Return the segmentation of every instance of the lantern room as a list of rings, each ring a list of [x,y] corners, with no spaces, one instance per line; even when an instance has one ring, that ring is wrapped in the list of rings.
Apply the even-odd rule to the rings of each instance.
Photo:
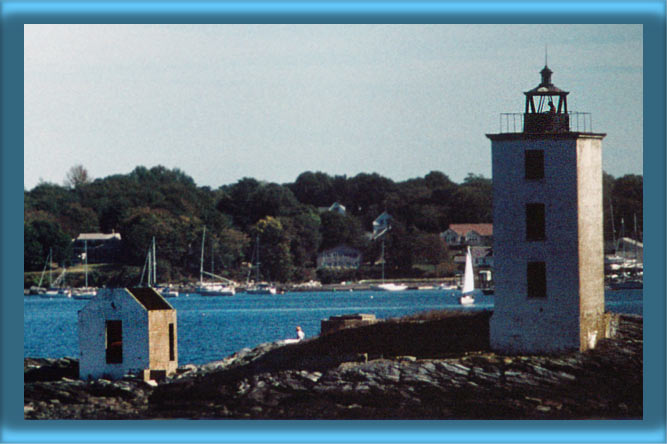
[[[541,72],[541,83],[536,87],[524,93],[526,97],[524,119],[524,133],[554,133],[569,132],[569,116],[567,106],[567,96],[569,92],[561,90],[552,83],[551,79],[552,71],[545,65]]]

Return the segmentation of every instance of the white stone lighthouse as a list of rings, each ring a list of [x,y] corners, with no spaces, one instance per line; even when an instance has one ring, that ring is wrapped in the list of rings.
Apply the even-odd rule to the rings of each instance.
[[[551,81],[552,72],[546,65],[541,72],[541,84],[526,93],[525,113],[501,115],[501,133],[487,135],[492,141],[495,306],[490,326],[491,345],[494,350],[505,353],[553,353],[594,348],[597,341],[605,336],[603,254],[602,151],[603,134],[591,132],[590,114],[567,112],[567,92],[554,86]]]

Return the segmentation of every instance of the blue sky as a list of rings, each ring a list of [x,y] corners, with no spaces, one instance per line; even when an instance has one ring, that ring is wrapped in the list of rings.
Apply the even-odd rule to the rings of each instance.
[[[523,112],[524,92],[538,85],[547,47],[553,84],[569,92],[569,110],[592,113],[593,131],[607,133],[603,143],[603,168],[614,176],[643,173],[642,105],[642,25],[25,25],[24,32],[24,185],[29,190],[42,181],[62,184],[70,167],[81,163],[94,178],[130,173],[137,165],[179,168],[201,185],[215,188],[249,177],[280,183],[291,182],[305,170],[352,176],[362,172],[376,172],[397,181],[422,176],[435,169],[459,183],[469,172],[491,177],[490,142],[484,134],[499,132],[499,113]]]

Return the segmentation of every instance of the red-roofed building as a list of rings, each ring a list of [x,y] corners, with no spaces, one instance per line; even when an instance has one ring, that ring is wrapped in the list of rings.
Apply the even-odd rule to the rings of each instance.
[[[492,246],[493,240],[493,224],[489,223],[471,223],[467,224],[450,224],[448,229],[441,234],[441,237],[446,244],[451,247],[474,246]]]

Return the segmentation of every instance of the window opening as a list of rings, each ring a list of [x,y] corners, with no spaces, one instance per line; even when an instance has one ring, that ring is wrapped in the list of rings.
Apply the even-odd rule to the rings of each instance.
[[[544,178],[544,150],[525,150],[525,179],[530,180],[536,180]]]
[[[122,321],[118,320],[106,320],[106,362],[111,364],[122,363],[123,361],[122,325]]]
[[[540,241],[545,240],[546,236],[545,229],[545,205],[542,203],[528,203],[526,206],[526,241]]]
[[[546,298],[546,266],[545,262],[536,261],[527,263],[527,298]]]

